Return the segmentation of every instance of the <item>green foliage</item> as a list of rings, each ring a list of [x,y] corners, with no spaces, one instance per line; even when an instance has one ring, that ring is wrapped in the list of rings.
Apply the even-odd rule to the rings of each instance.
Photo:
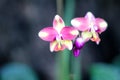
[[[116,67],[112,65],[104,64],[95,64],[91,67],[90,72],[91,76],[91,80],[120,80],[120,68]]]
[[[1,71],[1,76],[2,80],[38,80],[37,76],[36,75],[32,69],[28,66],[24,64],[16,63],[10,63],[12,64],[8,64],[3,67]]]

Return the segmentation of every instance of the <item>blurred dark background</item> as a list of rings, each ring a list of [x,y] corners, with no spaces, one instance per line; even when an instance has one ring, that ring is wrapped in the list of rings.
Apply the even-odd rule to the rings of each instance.
[[[36,74],[42,80],[54,80],[55,56],[57,54],[49,52],[49,43],[42,40],[38,37],[38,32],[43,28],[48,26],[52,26],[52,23],[53,19],[57,12],[56,7],[56,0],[0,0],[0,69],[2,69],[6,64],[14,62],[24,63],[30,66]],[[76,6],[75,15],[74,17],[84,16],[88,11],[91,11],[96,17],[100,17],[105,19],[108,23],[108,28],[105,32],[100,35],[101,39],[100,45],[96,45],[96,44],[92,42],[88,42],[85,46],[81,51],[82,61],[82,70],[83,80],[89,80],[89,78],[88,69],[91,64],[91,63],[98,62],[102,62],[106,63],[111,64],[114,59],[119,55],[120,55],[120,32],[119,34],[120,26],[120,1],[118,0],[75,0],[76,2]]]

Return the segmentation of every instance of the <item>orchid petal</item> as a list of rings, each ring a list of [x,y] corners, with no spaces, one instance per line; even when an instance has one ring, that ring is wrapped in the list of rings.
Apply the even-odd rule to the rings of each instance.
[[[73,40],[76,36],[77,38],[78,33],[79,34],[78,30],[77,30],[73,27],[64,27],[61,31],[62,36],[63,40]]]
[[[51,27],[49,27],[42,29],[38,34],[38,36],[42,39],[46,41],[53,41],[58,33],[57,34],[56,30]]]
[[[74,25],[72,26],[81,31],[85,31],[90,29],[90,27],[89,27],[87,19],[86,19],[83,17],[79,18],[75,18],[71,20],[71,24]]]
[[[50,51],[53,52],[56,45],[57,45],[57,41],[53,41],[51,42],[50,43]]]
[[[98,32],[100,33],[106,30],[108,25],[106,21],[105,20],[100,18],[96,18],[96,26],[98,26]]]
[[[78,57],[80,53],[80,49],[74,48],[73,51],[73,55],[76,57]]]
[[[92,33],[88,31],[85,31],[81,33],[81,35],[84,41],[86,42],[92,37]]]
[[[60,42],[54,41],[50,43],[50,50],[51,52],[56,51],[60,51],[65,49],[65,46],[62,46]]]
[[[85,18],[89,21],[87,22],[91,23],[95,21],[95,17],[91,12],[87,12],[85,16]]]
[[[72,41],[68,40],[60,40],[62,41],[57,42],[59,41],[54,41],[50,43],[50,50],[51,52],[56,51],[61,51],[67,48],[67,49],[71,50],[72,48]]]
[[[72,46],[72,41],[70,40],[62,40],[62,42],[61,42],[63,46],[65,46],[67,49],[72,50],[73,44]]]
[[[92,33],[93,35],[94,36],[90,39],[94,42],[96,42],[96,44],[99,44],[101,40],[100,39],[98,33],[94,32]]]
[[[56,15],[53,21],[53,27],[59,34],[60,32],[61,31],[63,27],[65,27],[64,21],[62,19],[59,15]]]

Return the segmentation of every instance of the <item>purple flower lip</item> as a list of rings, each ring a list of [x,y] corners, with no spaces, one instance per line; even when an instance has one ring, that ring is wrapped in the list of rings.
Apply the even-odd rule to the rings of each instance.
[[[76,57],[78,57],[80,53],[80,49],[74,48],[73,51],[73,55]]]
[[[83,47],[85,42],[84,41],[82,38],[83,37],[78,37],[80,38],[77,38],[74,44],[73,49],[73,55],[76,57],[78,57],[80,53],[80,49]]]
[[[80,37],[78,38],[77,38],[74,44],[74,47],[80,49],[83,47],[84,43],[85,43],[81,37]]]

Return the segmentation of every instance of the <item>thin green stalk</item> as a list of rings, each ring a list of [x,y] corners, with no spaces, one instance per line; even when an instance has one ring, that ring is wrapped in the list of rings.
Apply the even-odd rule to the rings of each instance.
[[[59,52],[57,55],[57,79],[55,80],[72,80],[70,78],[70,57],[71,51],[67,50],[66,50]],[[65,5],[64,14],[64,18],[63,16],[66,25],[69,26],[70,24],[71,19],[75,16],[74,15],[75,10],[74,12],[75,8],[75,0],[66,0],[65,2],[66,4]],[[80,64],[79,66],[80,62],[79,64],[80,59],[79,61],[80,58],[75,58],[77,59],[73,58],[72,59],[73,61],[72,62],[74,63],[71,68],[72,69],[71,72],[72,71],[74,75],[73,76],[73,80],[80,80]],[[63,3],[62,5],[63,1],[64,0],[57,0],[57,13],[61,16],[62,16],[63,10]]]
[[[72,76],[73,79],[71,80],[81,80],[81,76],[82,78],[81,73],[81,56],[77,57],[72,56],[72,60],[71,71],[73,75]]]
[[[63,51],[59,52],[58,51],[57,59],[57,63],[58,61],[57,66],[57,73],[58,71],[57,76],[57,80],[70,80],[69,68],[70,62],[69,63],[70,59],[69,61],[70,55],[70,51],[66,50]]]
[[[62,72],[61,70],[62,74],[61,72],[62,77],[63,78],[59,80],[71,80],[70,77],[70,57],[71,51],[67,50],[66,50],[62,52],[64,53],[60,55],[62,56],[61,57],[62,61],[61,59],[62,64],[61,69],[62,67]],[[75,6],[75,0],[65,0],[65,7],[63,13],[64,11],[64,16],[63,14],[64,18],[63,16],[65,23],[65,25],[69,26],[70,24],[71,19],[74,17],[74,12],[75,8],[74,10]]]
[[[71,53],[67,50],[62,51],[58,52],[57,57],[56,55],[57,60],[56,64],[57,64],[56,68],[57,66],[57,70],[55,71],[57,71],[57,75],[56,80],[70,80],[69,73],[69,62],[70,64],[69,59],[69,55],[70,57],[69,53]],[[62,18],[63,16],[63,0],[58,0],[56,1],[57,5],[57,14],[61,16]]]
[[[74,16],[75,10],[75,1],[77,0],[67,0],[65,1],[66,5],[65,3],[64,16],[64,20],[66,24],[66,25],[70,25],[71,21],[71,20]]]
[[[64,18],[66,25],[68,25],[69,26],[72,18],[74,17],[75,9],[75,1],[77,0],[66,0],[65,4],[66,2],[64,13]],[[71,65],[72,63],[71,68],[72,76],[72,80],[81,80],[81,67],[80,63],[81,63],[80,59],[82,58],[78,57],[77,58],[72,55],[71,62],[72,60]]]

